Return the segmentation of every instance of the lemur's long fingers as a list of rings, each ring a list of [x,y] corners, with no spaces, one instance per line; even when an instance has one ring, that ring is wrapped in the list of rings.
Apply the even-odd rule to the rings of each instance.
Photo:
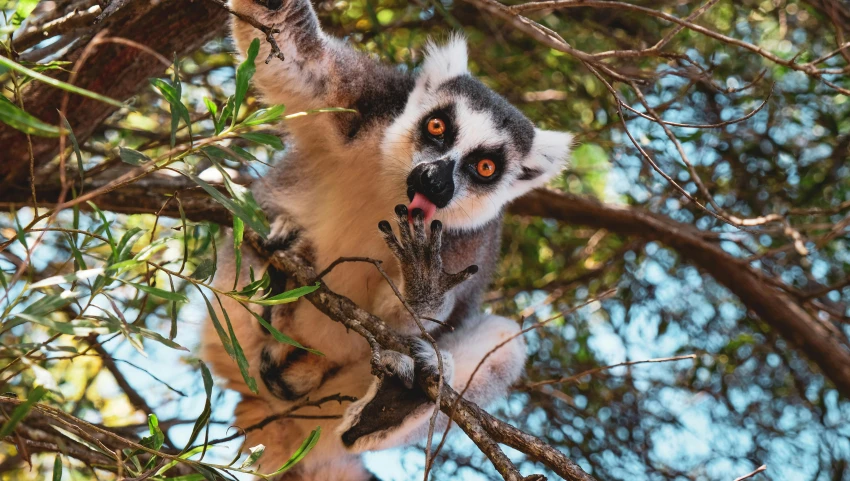
[[[432,268],[436,270],[436,272],[441,272],[442,270],[441,243],[442,245],[442,224],[438,219],[431,222],[430,231],[430,237],[429,242],[426,248],[426,253],[430,262],[432,263]]]
[[[385,220],[379,222],[378,226],[386,243],[397,258],[401,259],[404,254],[404,250],[395,235],[389,222]]]
[[[406,246],[410,244],[412,236],[408,219],[408,211],[407,206],[400,204],[395,207],[395,211],[397,218],[397,223],[400,231],[401,241],[402,245]]]
[[[431,249],[436,253],[440,253],[441,249],[442,237],[442,231],[443,225],[439,220],[435,220],[431,222],[430,231],[430,241]]]
[[[453,274],[446,274],[445,282],[447,291],[468,279],[478,272],[479,269],[477,265],[471,265],[463,270],[457,273]]]
[[[414,241],[417,246],[426,246],[426,236],[424,222],[424,212],[420,209],[417,208],[412,211]]]

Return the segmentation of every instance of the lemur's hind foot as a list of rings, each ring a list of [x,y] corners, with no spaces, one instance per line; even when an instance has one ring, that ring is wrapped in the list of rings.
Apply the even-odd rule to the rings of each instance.
[[[343,443],[350,451],[359,452],[388,447],[404,443],[418,431],[423,419],[428,417],[435,406],[414,380],[423,377],[439,377],[439,364],[433,346],[420,339],[414,339],[411,343],[412,357],[392,351],[384,352],[383,359],[387,370],[394,374],[377,379],[366,395],[347,409],[345,417],[337,432],[341,434]],[[452,382],[454,371],[452,356],[448,351],[441,351],[443,374],[443,381],[448,384]]]

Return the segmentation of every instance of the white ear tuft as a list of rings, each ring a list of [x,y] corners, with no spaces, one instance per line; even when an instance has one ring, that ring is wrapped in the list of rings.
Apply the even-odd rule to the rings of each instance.
[[[468,57],[466,39],[461,33],[453,33],[445,44],[439,45],[430,40],[426,47],[426,56],[421,69],[421,78],[433,87],[447,80],[468,73]]]
[[[528,178],[525,182],[532,184],[529,189],[540,187],[559,174],[567,166],[572,148],[574,137],[571,133],[535,129],[535,135],[532,147],[523,166]]]

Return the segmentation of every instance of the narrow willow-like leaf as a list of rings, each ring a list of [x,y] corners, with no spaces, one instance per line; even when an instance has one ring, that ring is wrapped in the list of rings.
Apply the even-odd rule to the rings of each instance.
[[[235,273],[233,290],[236,290],[241,271],[242,261],[242,254],[241,247],[243,242],[244,232],[244,223],[239,217],[233,217],[233,244],[235,259]]]
[[[180,301],[185,302],[189,300],[184,294],[176,292],[163,290],[143,283],[135,283],[127,281],[122,281],[146,293],[171,301]]]
[[[135,166],[140,166],[152,160],[146,155],[133,149],[124,147],[119,147],[119,155],[122,161],[128,164]]]
[[[238,66],[236,74],[236,90],[234,96],[233,121],[231,125],[236,125],[236,122],[242,102],[243,102],[250,84],[250,80],[256,71],[255,60],[258,54],[260,45],[260,40],[256,37],[251,43],[248,49],[246,59]]]
[[[239,469],[245,469],[250,467],[254,465],[263,455],[265,450],[265,446],[261,444],[250,448],[250,453],[251,453],[247,459],[239,466]]]
[[[249,309],[246,307],[260,324],[271,334],[273,338],[279,342],[291,345],[297,348],[303,349],[316,355],[323,356],[325,355],[323,353],[315,349],[307,348],[295,340],[281,332],[274,327],[260,315]]]
[[[293,302],[299,298],[311,293],[320,288],[320,284],[318,283],[311,286],[303,286],[278,294],[274,296],[262,299],[252,299],[247,301],[255,304],[264,305],[275,305]]]
[[[73,150],[76,158],[80,179],[80,183],[81,189],[85,181],[85,171],[81,152],[79,144],[70,124],[65,116],[59,110],[59,114],[70,141],[71,141]]]
[[[256,381],[249,373],[249,364],[237,337],[234,330],[228,314],[221,304],[221,299],[216,295],[217,300],[221,309],[222,314],[225,320],[231,340],[237,365],[243,378],[251,392],[258,393],[258,389]]]
[[[293,454],[287,462],[277,470],[268,476],[272,476],[280,474],[287,471],[303,459],[313,448],[318,442],[321,432],[321,427],[317,427],[304,441],[297,451]]]
[[[124,107],[124,104],[118,101],[90,91],[55,79],[23,66],[3,56],[0,56],[0,66],[6,67],[10,69],[29,76],[37,80],[57,88],[89,98],[103,102],[116,107]]]
[[[54,460],[54,464],[52,476],[52,481],[61,481],[63,470],[63,466],[62,462],[61,455],[57,454]]]
[[[267,237],[269,233],[269,228],[268,223],[259,207],[254,208],[250,208],[246,205],[246,202],[240,203],[228,198],[220,191],[194,174],[190,173],[183,173],[201,187],[205,191],[215,200],[221,204],[234,215],[239,217],[246,224],[263,237]],[[254,197],[249,197],[252,201]],[[256,206],[256,201],[252,203]]]
[[[207,449],[209,430],[209,426],[208,422],[211,414],[211,400],[213,383],[211,373],[202,361],[198,362],[202,375],[206,397],[204,407],[200,416],[193,426],[192,432],[186,444],[187,447],[192,446],[200,433],[201,429],[206,428],[204,442],[201,447],[202,456],[205,455]],[[194,453],[191,451],[186,451],[180,456],[186,456],[186,459]]]
[[[28,18],[31,13],[35,8],[39,2],[39,0],[18,0],[16,9],[11,21],[11,25],[15,26],[19,26]]]
[[[58,137],[60,133],[59,129],[42,121],[21,109],[16,105],[4,97],[0,95],[0,122],[6,124],[15,129],[28,134],[43,137]]]
[[[240,136],[241,137],[251,141],[267,145],[271,147],[276,150],[284,150],[284,146],[279,137],[275,135],[253,132],[241,133]]]

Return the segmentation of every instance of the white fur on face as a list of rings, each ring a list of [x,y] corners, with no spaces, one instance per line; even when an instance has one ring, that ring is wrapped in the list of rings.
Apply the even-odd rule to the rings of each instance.
[[[422,118],[429,112],[448,106],[454,106],[457,135],[453,147],[445,156],[456,161],[454,197],[446,207],[438,210],[435,217],[443,222],[446,227],[455,230],[473,230],[485,224],[497,216],[507,203],[533,189],[544,185],[566,166],[572,143],[572,134],[535,129],[535,135],[530,152],[524,156],[513,147],[513,141],[506,131],[497,128],[488,112],[470,108],[466,99],[440,89],[441,85],[459,76],[469,75],[466,43],[463,37],[454,34],[444,46],[428,45],[426,58],[404,111],[386,130],[381,145],[385,180],[403,187],[410,171],[421,162],[431,162],[437,160],[418,151],[414,140]],[[504,147],[507,169],[495,183],[495,188],[485,192],[468,188],[472,180],[463,177],[461,162],[465,155],[478,148],[485,147],[495,148]],[[527,172],[535,173],[532,179],[520,180]]]

